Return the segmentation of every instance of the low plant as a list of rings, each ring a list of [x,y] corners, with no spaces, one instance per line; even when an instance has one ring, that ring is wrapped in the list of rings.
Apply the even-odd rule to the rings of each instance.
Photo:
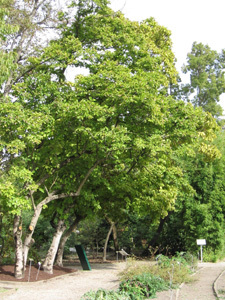
[[[84,300],[98,300],[102,299],[107,300],[139,300],[156,297],[156,292],[164,290],[171,289],[184,282],[191,282],[191,273],[193,269],[194,259],[193,257],[184,253],[179,253],[174,257],[170,258],[162,255],[158,257],[156,262],[148,261],[138,261],[132,258],[127,260],[127,266],[125,270],[120,273],[121,281],[118,291],[113,291],[99,290],[96,292],[90,292],[84,295],[81,299]]]
[[[163,279],[158,276],[155,276],[149,273],[143,273],[141,274],[133,277],[133,278],[126,280],[122,281],[120,285],[119,290],[128,293],[131,300],[150,298],[148,297],[154,297],[158,291],[166,290],[169,288],[169,284],[163,280]]]
[[[155,264],[155,262],[149,261],[139,261],[133,258],[128,258],[127,261],[126,268],[119,274],[121,279],[124,280],[126,280],[132,278],[132,277],[143,273],[147,273],[150,272],[151,267]]]
[[[102,289],[100,289],[96,291],[91,291],[87,293],[86,293],[82,296],[81,300],[130,300],[129,294],[125,293],[127,292],[119,291],[109,291]]]
[[[220,258],[220,253],[217,251],[211,250],[213,249],[207,248],[209,249],[203,249],[203,261],[206,262],[213,262],[213,263],[217,262]]]
[[[151,268],[151,273],[159,276],[165,280],[166,281],[170,281],[171,283],[171,277],[172,279],[172,284],[176,286],[177,285],[181,284],[183,282],[188,282],[192,281],[191,274],[194,270],[194,264],[189,262],[190,256],[185,256],[189,259],[187,260],[185,257],[183,253],[182,253],[170,258],[166,257],[162,255],[158,260],[158,263]]]
[[[129,260],[126,269],[122,272],[120,274],[122,280],[127,280],[133,278],[133,277],[143,273],[150,273],[154,275],[154,276],[158,276],[168,282],[171,282],[171,275],[173,278],[173,285],[178,285],[184,282],[189,282],[193,279],[190,276],[194,269],[189,263],[189,261],[185,259],[185,256],[178,255],[175,257],[170,258],[166,256],[160,255],[155,262],[141,262],[133,260]],[[188,259],[192,260],[188,255]]]

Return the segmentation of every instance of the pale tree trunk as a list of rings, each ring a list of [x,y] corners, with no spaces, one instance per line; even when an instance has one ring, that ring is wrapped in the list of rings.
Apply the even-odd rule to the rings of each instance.
[[[23,255],[23,251],[22,232],[22,224],[21,217],[17,215],[14,218],[13,232],[14,236],[15,246],[15,263],[14,274],[15,278],[20,279],[24,278],[24,270]]]
[[[103,253],[103,260],[105,263],[106,259],[107,249],[109,238],[111,234],[113,229],[114,223],[112,223],[109,230],[105,241]]]
[[[110,225],[113,225],[112,231],[113,235],[113,239],[115,251],[119,251],[119,246],[117,234],[117,227],[116,229],[117,222],[113,222],[106,214],[105,217],[105,218]]]
[[[89,169],[84,178],[81,182],[76,192],[74,192],[67,194],[64,193],[55,195],[55,194],[54,190],[52,193],[48,193],[48,196],[36,206],[35,205],[33,199],[33,195],[34,191],[30,192],[34,210],[34,213],[32,219],[30,223],[28,235],[27,233],[24,243],[24,259],[23,257],[24,263],[24,269],[26,266],[28,255],[29,250],[34,241],[32,238],[34,230],[42,210],[43,206],[53,201],[70,197],[78,197],[84,185],[88,179],[90,175],[100,161],[96,161],[94,165]],[[45,181],[41,182],[42,183]]]
[[[63,267],[63,258],[64,248],[67,241],[70,236],[76,229],[78,224],[82,218],[81,217],[77,217],[76,219],[64,233],[60,241],[60,242],[57,253],[56,260],[56,265],[62,267]]]
[[[26,236],[24,242],[24,269],[26,266],[28,255],[28,251],[29,253],[30,248],[34,242],[34,239],[32,238],[33,234],[35,228],[41,213],[43,205],[37,205],[37,206],[34,211],[33,217],[32,218],[28,229],[29,231]]]
[[[58,223],[56,231],[53,237],[53,239],[50,247],[47,254],[44,262],[42,266],[44,271],[45,272],[49,274],[53,274],[53,266],[58,248],[61,237],[66,228],[66,227],[64,224],[64,220],[60,220]]]

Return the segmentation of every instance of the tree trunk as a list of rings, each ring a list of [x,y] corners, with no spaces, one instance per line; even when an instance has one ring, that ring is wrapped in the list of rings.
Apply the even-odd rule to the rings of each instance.
[[[63,258],[64,248],[67,241],[70,236],[76,229],[78,224],[82,218],[81,217],[77,217],[67,230],[63,235],[60,241],[60,242],[57,253],[56,261],[56,265],[63,267]]]
[[[116,227],[117,223],[112,221],[106,214],[105,217],[105,218],[110,225],[114,224],[113,225],[112,231],[113,233],[113,239],[115,251],[119,251],[119,247],[117,233],[117,229]]]
[[[4,239],[2,235],[0,234],[0,243],[1,243],[0,248],[0,256],[1,258],[4,250]],[[3,218],[1,214],[0,217],[0,233],[2,232],[2,226],[3,228],[2,222],[2,218]]]
[[[34,211],[34,213],[29,226],[28,230],[29,230],[25,238],[24,243],[24,268],[26,268],[27,259],[28,257],[28,253],[30,248],[34,242],[34,239],[32,238],[33,234],[35,228],[41,213],[43,205],[37,205],[37,206]]]
[[[153,247],[153,248],[155,247],[160,234],[162,232],[163,228],[164,225],[166,221],[167,221],[170,216],[172,212],[169,212],[167,216],[163,219],[161,217],[160,222],[158,228],[156,232],[151,240],[148,244],[147,248],[142,252],[142,256],[148,256],[149,254],[149,247]]]
[[[116,224],[115,222],[112,230],[113,234],[113,238],[115,251],[119,251],[119,245],[118,241],[117,232]]]
[[[103,256],[103,260],[105,263],[106,259],[107,249],[109,238],[111,234],[113,229],[114,223],[112,223],[108,232],[104,246]]]
[[[29,232],[26,237],[24,243],[24,268],[26,265],[29,250],[34,241],[32,238],[33,233],[40,215],[42,210],[43,206],[55,200],[62,199],[70,197],[78,197],[84,185],[93,171],[100,162],[101,161],[96,161],[94,165],[89,169],[84,178],[81,182],[76,192],[74,192],[67,194],[64,193],[60,194],[55,194],[54,190],[52,193],[48,194],[48,196],[35,207],[34,208],[34,214],[30,223],[29,230]]]
[[[53,274],[53,266],[58,248],[61,237],[66,228],[66,227],[64,224],[64,220],[61,220],[58,222],[57,229],[53,237],[53,239],[44,262],[42,266],[44,271],[45,272],[49,274]]]
[[[15,245],[15,263],[14,274],[15,278],[20,279],[24,278],[24,270],[23,255],[23,251],[22,234],[22,224],[21,217],[17,215],[14,218],[14,223],[13,230]]]

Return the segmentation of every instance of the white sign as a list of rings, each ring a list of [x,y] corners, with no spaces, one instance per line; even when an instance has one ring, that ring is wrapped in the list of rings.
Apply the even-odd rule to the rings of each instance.
[[[206,240],[204,239],[197,239],[197,245],[202,246],[206,245]]]
[[[73,246],[73,248],[69,248],[70,252],[74,252],[75,254],[76,250]]]

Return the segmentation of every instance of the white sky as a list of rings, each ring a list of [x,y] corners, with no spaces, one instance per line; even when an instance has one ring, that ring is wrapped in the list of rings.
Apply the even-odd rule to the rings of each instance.
[[[223,49],[225,49],[225,0],[191,0],[187,1],[177,0],[111,0],[111,6],[113,10],[122,10],[122,11],[126,17],[132,20],[140,21],[153,16],[157,22],[170,30],[172,34],[173,50],[177,59],[177,70],[181,75],[181,67],[186,61],[187,53],[191,51],[191,48],[194,41],[199,43],[208,44],[210,48],[219,52]],[[225,97],[222,97],[220,104],[225,110]]]

